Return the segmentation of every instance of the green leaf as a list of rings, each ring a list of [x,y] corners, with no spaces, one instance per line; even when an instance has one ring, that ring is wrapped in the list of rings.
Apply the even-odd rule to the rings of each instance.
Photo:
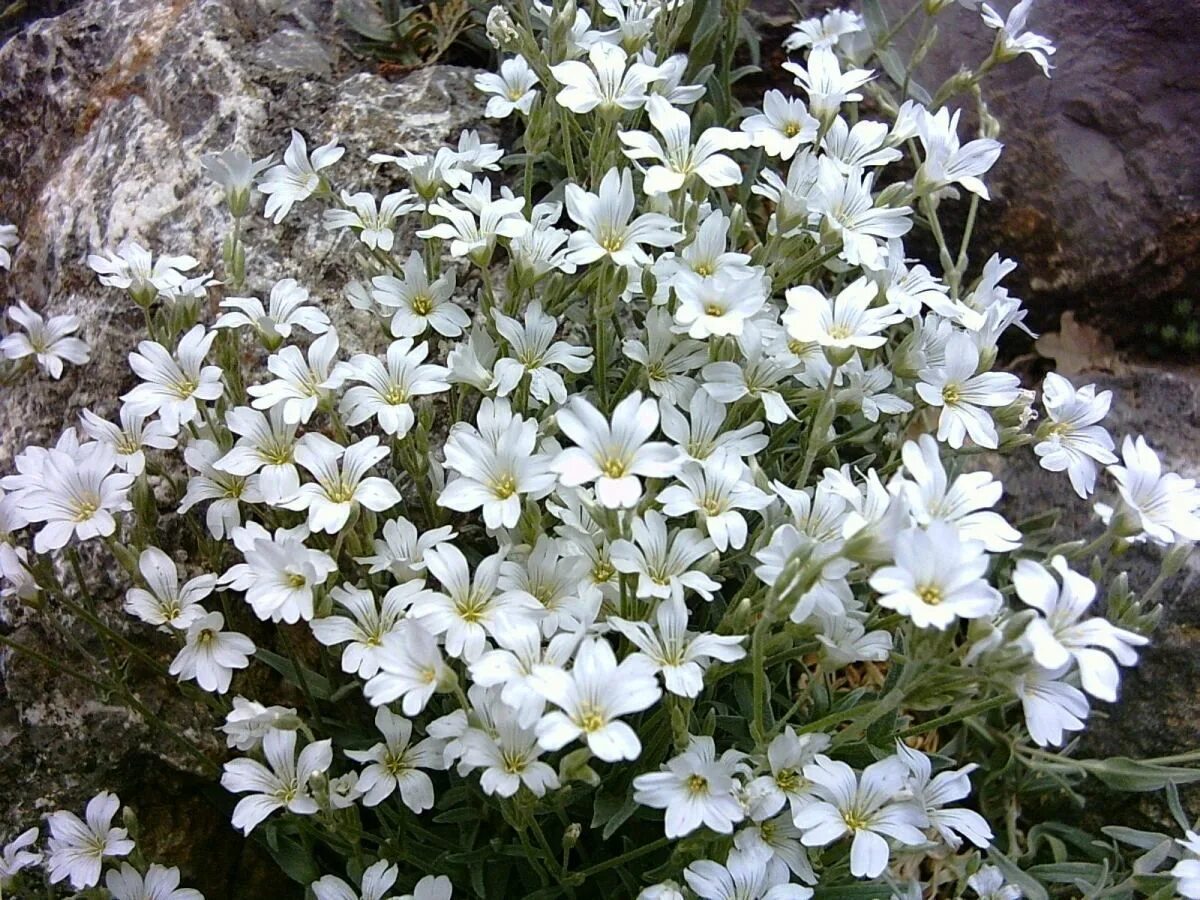
[[[1059,863],[1031,866],[1027,873],[1043,881],[1072,884],[1081,879],[1094,884],[1106,874],[1106,867],[1097,863],[1075,862],[1060,862]]]
[[[1027,900],[1049,900],[1049,894],[1040,882],[1020,868],[1017,864],[1002,853],[994,845],[989,847],[987,856],[989,861],[999,867],[1008,882],[1021,888]]]
[[[330,683],[324,676],[306,667],[300,666],[299,673],[303,675],[303,683],[298,675],[296,665],[288,658],[259,647],[255,652],[255,657],[265,663],[280,674],[290,683],[295,685],[303,690],[305,686],[315,699],[328,700],[332,695]]]
[[[1122,843],[1139,849],[1148,850],[1156,847],[1165,840],[1171,840],[1167,835],[1134,829],[1122,826],[1105,826],[1100,829],[1104,834]]]
[[[851,885],[827,887],[819,887],[815,889],[814,900],[879,900],[890,892],[882,885],[861,884],[863,885]]]
[[[1200,781],[1200,769],[1166,766],[1125,757],[1113,757],[1103,760],[1074,760],[1082,769],[1116,790],[1132,792],[1148,792],[1161,790],[1168,784],[1180,785]]]
[[[299,843],[275,833],[272,840],[265,842],[269,853],[284,873],[295,882],[307,886],[322,876],[314,861],[312,854],[304,849]]]
[[[637,808],[631,793],[626,792],[619,795],[603,792],[598,792],[595,798],[591,828],[597,828],[603,826],[602,837],[607,841],[633,814]]]

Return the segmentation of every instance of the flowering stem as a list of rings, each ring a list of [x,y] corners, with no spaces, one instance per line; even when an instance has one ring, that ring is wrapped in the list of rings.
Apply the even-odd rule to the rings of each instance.
[[[613,868],[620,867],[633,860],[654,852],[669,845],[670,839],[663,837],[592,866],[577,873],[575,877],[582,881],[595,875]]]
[[[910,727],[899,732],[897,737],[904,738],[920,735],[994,709],[999,708],[1014,702],[1014,697],[1001,695],[965,707],[958,711],[947,714]]]
[[[828,381],[809,432],[804,458],[797,478],[792,481],[802,489],[806,484],[817,454],[825,442],[825,433],[832,422],[834,407],[832,399],[839,366],[834,365],[831,369]]]

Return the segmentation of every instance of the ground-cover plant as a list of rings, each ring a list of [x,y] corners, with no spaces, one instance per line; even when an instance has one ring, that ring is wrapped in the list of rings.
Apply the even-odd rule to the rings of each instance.
[[[1200,490],[1163,467],[1143,438],[1104,430],[1111,395],[1050,374],[1037,396],[996,366],[996,341],[1025,314],[1002,284],[1013,263],[971,256],[972,227],[1002,147],[981,86],[993,67],[1027,56],[1049,74],[1052,45],[1024,28],[1031,0],[1003,15],[983,3],[980,24],[996,34],[990,54],[929,91],[911,77],[948,2],[926,0],[892,23],[873,2],[799,23],[787,43],[796,95],[771,90],[753,110],[734,101],[742,3],[600,2],[593,15],[571,3],[497,5],[487,27],[504,61],[477,79],[489,115],[521,122],[513,153],[472,133],[431,155],[374,148],[382,189],[353,193],[337,177],[348,134],[313,148],[295,131],[280,163],[234,147],[203,162],[224,189],[231,223],[219,281],[193,258],[127,244],[89,258],[102,283],[143,310],[147,335],[129,353],[134,379],[111,420],[89,411],[51,447],[28,447],[2,482],[0,565],[10,602],[30,603],[53,629],[69,617],[92,625],[113,661],[37,659],[96,685],[179,742],[230,792],[231,821],[319,899],[390,896],[737,898],[1200,896],[1200,846],[1174,786],[1197,778],[1192,755],[1147,761],[1078,758],[1071,746],[1098,701],[1111,703],[1154,628],[1158,595],[1200,536]],[[60,810],[4,848],[0,883],[104,885],[113,897],[191,898],[176,870],[149,864],[117,816],[119,799],[101,793],[80,817]],[[362,273],[339,298],[315,298],[294,279],[262,284],[248,265],[243,226],[260,193],[275,224],[319,211]],[[1100,489],[1098,538],[1056,534],[1053,512],[1014,524],[999,511],[1003,483],[976,464],[982,455],[1034,454],[1087,501]],[[1048,797],[1070,798],[1083,777],[1117,790],[1163,791],[1183,838],[1114,825],[1095,835],[1036,816]],[[15,306],[2,344],[7,381],[88,361],[77,320]],[[143,703],[126,672],[153,668],[218,713],[231,757],[220,766]],[[129,581],[124,610],[145,627],[143,643],[115,627],[90,594],[81,548],[112,556]],[[1134,541],[1163,547],[1163,574],[1150,585],[1129,585],[1120,554]],[[927,228],[940,252],[931,268],[906,257],[904,237]],[[344,353],[329,311],[359,336],[378,337],[379,353]],[[249,666],[270,689],[242,693]],[[7,266],[17,233],[4,229],[0,264]],[[418,248],[396,237],[414,222]]]

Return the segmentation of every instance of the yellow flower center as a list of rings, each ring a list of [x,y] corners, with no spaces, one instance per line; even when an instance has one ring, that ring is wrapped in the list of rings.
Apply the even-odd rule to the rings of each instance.
[[[939,605],[944,599],[944,595],[942,590],[939,586],[933,585],[928,585],[918,589],[917,593],[922,602],[928,605],[935,606]]]
[[[708,261],[697,264],[694,270],[696,274],[702,277],[708,277],[713,275],[715,270],[713,264]]]
[[[705,306],[705,314],[712,317],[719,317],[725,313],[725,309],[719,305],[714,303],[710,303]]]
[[[853,334],[852,329],[843,324],[834,324],[827,330],[830,337],[836,340],[844,340],[848,338]]]
[[[616,252],[622,249],[624,241],[621,235],[615,232],[610,232],[602,235],[599,241],[600,246],[609,253]]]
[[[434,306],[432,297],[425,294],[418,294],[412,298],[411,304],[411,308],[414,314],[424,317],[429,315],[432,311]]]
[[[77,502],[75,509],[74,522],[84,522],[90,520],[98,510],[100,505],[98,499],[88,498]]]
[[[504,475],[495,481],[492,486],[493,493],[496,498],[501,500],[505,500],[512,496],[517,491],[517,483],[515,478],[511,475]]]
[[[800,131],[800,126],[798,122],[788,121],[783,127],[783,132],[786,137],[790,138],[796,136]]]
[[[786,793],[793,793],[799,790],[804,781],[801,775],[793,769],[781,769],[775,776],[776,783],[780,790]]]
[[[624,477],[628,471],[628,465],[622,460],[614,458],[610,458],[603,463],[600,468],[606,477],[615,479]]]
[[[694,795],[702,794],[708,792],[708,782],[706,778],[698,774],[692,774],[687,778],[686,785],[689,792]]]
[[[599,730],[605,726],[604,718],[600,710],[589,705],[586,705],[580,708],[576,724],[586,733],[591,733]]]
[[[390,385],[382,395],[383,400],[390,405],[402,405],[407,403],[410,398],[409,392],[399,385]]]
[[[954,384],[946,384],[942,390],[942,395],[943,401],[947,404],[955,404],[959,402],[961,398],[961,392],[959,386]]]

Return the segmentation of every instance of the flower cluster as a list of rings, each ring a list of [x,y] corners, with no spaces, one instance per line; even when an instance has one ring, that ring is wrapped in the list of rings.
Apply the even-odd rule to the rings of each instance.
[[[422,900],[499,887],[512,896],[609,892],[653,898],[798,898],[866,880],[884,894],[1019,897],[1045,868],[1020,841],[1018,783],[1094,771],[1048,752],[1084,728],[1095,701],[1113,702],[1152,625],[1155,585],[1136,595],[1106,564],[1136,540],[1169,548],[1175,568],[1200,534],[1200,488],[1168,471],[1141,435],[1116,443],[1103,424],[1112,396],[1051,374],[1037,396],[996,366],[998,340],[1026,314],[1002,283],[1014,264],[997,256],[972,266],[968,237],[948,247],[942,222],[962,202],[972,223],[1001,150],[978,88],[989,69],[1026,54],[1048,72],[1049,41],[1023,30],[1031,0],[1004,17],[985,4],[980,15],[997,36],[989,56],[930,94],[913,81],[892,41],[900,31],[842,9],[799,24],[786,43],[794,91],[770,90],[750,112],[733,107],[730,65],[739,36],[690,0],[600,0],[595,19],[574,4],[497,6],[487,32],[506,53],[497,73],[477,77],[489,117],[521,119],[523,179],[509,178],[504,148],[471,131],[435,153],[374,153],[386,194],[338,186],[339,140],[314,148],[295,130],[279,164],[232,149],[204,160],[232,215],[220,284],[191,256],[154,255],[134,242],[88,260],[102,282],[142,308],[149,332],[130,353],[131,388],[103,414],[89,410],[50,447],[28,447],[0,483],[0,575],[18,598],[76,605],[52,560],[93,541],[112,554],[130,581],[124,609],[170,645],[165,671],[224,712],[221,786],[237,796],[232,826],[255,833],[318,898],[384,897],[403,876]],[[258,192],[276,225],[315,209],[362,270],[341,298],[316,296],[294,278],[261,284],[246,270],[243,228]],[[1002,480],[971,462],[983,453],[1031,453],[1086,500],[1109,478],[1112,502],[1097,505],[1100,536],[1088,544],[1006,519]],[[95,885],[104,860],[131,852],[106,796],[84,823],[63,812],[51,817],[50,878]],[[15,362],[30,356],[52,377],[88,358],[72,316],[44,319],[20,304],[0,349]],[[112,895],[187,898],[172,870],[110,869]],[[939,246],[940,273],[909,257],[904,238],[920,224]],[[252,664],[279,690],[270,707],[233,689]],[[985,813],[998,815],[1030,873],[996,848]],[[24,834],[5,852],[3,878],[37,861]],[[981,133],[966,140],[956,100],[978,99]],[[1174,868],[1184,893],[1200,882],[1191,856]],[[180,523],[170,543],[154,525],[160,515]]]

